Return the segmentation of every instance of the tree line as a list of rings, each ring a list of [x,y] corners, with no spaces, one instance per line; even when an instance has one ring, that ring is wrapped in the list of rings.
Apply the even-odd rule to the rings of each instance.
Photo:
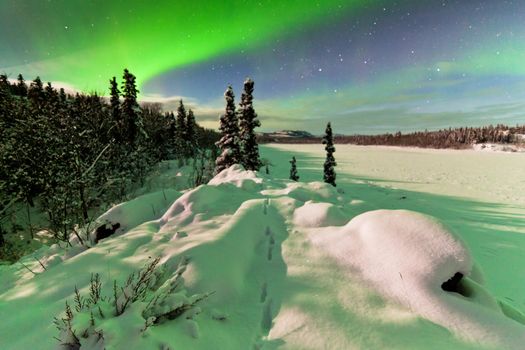
[[[188,159],[200,159],[212,157],[216,152],[217,133],[199,126],[191,109],[187,110],[181,100],[176,112],[163,112],[159,104],[139,104],[137,98],[138,92],[135,76],[125,68],[120,85],[114,76],[109,82],[110,99],[95,94],[68,94],[62,89],[55,89],[51,83],[44,84],[39,77],[27,84],[21,74],[16,82],[10,82],[6,75],[0,75],[0,247],[10,217],[22,208],[37,208],[46,215],[49,229],[56,237],[65,240],[77,224],[83,224],[89,222],[91,209],[123,199],[130,190],[143,184],[151,166],[163,160],[178,159],[181,165],[188,163]]]
[[[524,142],[520,135],[525,134],[525,126],[520,126],[510,127],[502,124],[479,127],[465,127],[442,129],[435,131],[421,131],[406,133],[399,132],[393,133],[387,133],[376,135],[335,135],[334,139],[337,143],[342,144],[372,145],[405,146],[428,148],[467,148],[474,144],[485,143],[501,143],[506,144]],[[265,134],[259,136],[259,142],[264,143],[276,142],[277,143],[317,143],[321,141],[321,137],[306,137],[302,138],[286,137],[278,137]]]

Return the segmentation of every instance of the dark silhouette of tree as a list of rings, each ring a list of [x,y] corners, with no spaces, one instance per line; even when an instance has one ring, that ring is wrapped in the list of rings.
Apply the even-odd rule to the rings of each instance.
[[[295,156],[293,156],[291,161],[290,162],[291,166],[290,170],[290,174],[289,178],[294,181],[298,181],[299,179],[298,172],[297,174],[296,160]]]
[[[221,115],[220,120],[220,125],[221,139],[216,144],[220,149],[221,153],[216,160],[216,164],[215,173],[218,173],[234,164],[239,164],[241,160],[241,157],[239,141],[239,128],[238,121],[235,109],[234,94],[232,87],[230,85],[225,92],[224,95],[226,102],[225,114]]]
[[[3,89],[6,93],[9,92],[10,92],[10,84],[8,78],[6,74],[1,74],[0,77],[0,89]]]
[[[176,120],[177,124],[176,127],[178,131],[178,137],[181,139],[185,139],[186,131],[186,123],[187,115],[185,107],[182,100],[179,100],[179,105],[177,109],[177,113]]]
[[[186,124],[187,120],[187,113],[184,105],[181,99],[177,108],[176,123],[176,151],[179,155],[181,160],[188,156],[188,149],[189,149],[187,141],[187,128]]]
[[[165,115],[167,122],[168,128],[167,133],[169,141],[168,145],[169,151],[170,156],[175,158],[178,150],[178,141],[177,136],[178,138],[177,123],[176,118],[173,112],[167,112]]]
[[[185,136],[186,144],[188,148],[187,155],[190,157],[194,157],[197,151],[196,148],[197,143],[196,136],[196,126],[197,128],[195,117],[193,111],[189,109],[187,114]]]
[[[40,77],[37,76],[30,85],[28,91],[28,98],[30,103],[34,110],[38,110],[42,108],[44,103],[45,97],[44,91],[43,84],[40,78]]]
[[[247,78],[244,83],[244,90],[241,97],[239,116],[239,130],[240,144],[242,155],[242,164],[246,170],[251,170],[258,171],[262,165],[255,133],[254,129],[261,126],[253,107],[253,98],[254,82],[249,78]]]
[[[322,144],[326,145],[325,146],[326,154],[326,159],[324,165],[324,174],[323,176],[324,182],[331,184],[335,187],[336,185],[336,175],[334,167],[337,165],[333,153],[335,152],[335,148],[333,144],[333,136],[332,132],[331,123],[329,122],[326,127],[325,134],[322,140]]]
[[[115,76],[110,81],[110,102],[111,116],[113,124],[112,125],[110,134],[117,142],[121,142],[123,138],[123,125],[121,109],[120,98],[120,92]]]
[[[136,77],[125,68],[123,77],[122,94],[123,92],[122,114],[126,140],[130,144],[134,144],[142,129],[141,112],[137,100],[138,90],[136,86]]]
[[[64,88],[60,88],[59,91],[59,97],[60,103],[64,104],[66,103],[68,98],[65,92]]]
[[[28,89],[22,74],[19,74],[17,80],[17,95],[22,97],[26,97],[28,92]]]

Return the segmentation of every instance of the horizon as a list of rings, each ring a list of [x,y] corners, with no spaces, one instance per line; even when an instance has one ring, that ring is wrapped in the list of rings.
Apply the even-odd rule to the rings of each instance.
[[[255,81],[254,106],[262,122],[261,132],[300,128],[313,134],[321,134],[327,121],[331,121],[337,134],[376,134],[496,124],[524,124],[525,69],[521,63],[525,55],[525,30],[521,24],[525,16],[525,3],[482,1],[474,4],[457,1],[434,1],[420,5],[414,1],[402,1],[392,4],[387,1],[325,1],[321,7],[314,2],[264,2],[246,5],[243,1],[213,2],[197,1],[176,6],[165,0],[152,5],[129,0],[123,8],[117,0],[103,6],[99,0],[86,4],[71,4],[64,0],[32,4],[21,1],[8,0],[0,4],[0,27],[5,34],[0,39],[0,72],[14,78],[20,72],[28,82],[38,76],[58,87],[64,86],[74,91],[108,93],[109,79],[113,76],[119,78],[126,67],[138,78],[141,102],[162,102],[164,110],[172,110],[180,98],[193,109],[200,124],[212,128],[218,127],[218,117],[224,110],[223,92],[231,82],[238,102],[243,81],[248,75]]]

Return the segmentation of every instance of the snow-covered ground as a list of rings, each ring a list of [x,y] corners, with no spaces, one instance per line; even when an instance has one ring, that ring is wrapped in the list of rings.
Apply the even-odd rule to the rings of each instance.
[[[66,298],[73,309],[75,285],[83,296],[89,294],[90,274],[99,272],[106,301],[99,301],[100,311],[92,304],[94,328],[89,326],[89,311],[74,312],[73,327],[85,348],[136,349],[521,349],[525,341],[525,285],[522,281],[525,274],[525,155],[467,151],[439,151],[336,145],[338,188],[319,182],[322,177],[323,150],[321,145],[271,145],[261,147],[262,157],[272,160],[271,175],[245,172],[235,166],[218,175],[208,184],[183,193],[175,191],[153,192],[110,209],[101,219],[122,224],[116,235],[103,240],[89,249],[43,248],[21,261],[37,275],[20,264],[0,267],[0,347],[4,349],[54,349],[59,342],[52,338],[59,335],[52,322],[54,316],[63,318]],[[161,259],[143,300],[139,298],[121,316],[115,316],[112,301],[114,279],[122,286],[129,275],[157,257]],[[295,183],[287,180],[291,156],[296,155],[301,182]],[[207,296],[187,310],[161,322],[169,311],[198,300]],[[116,291],[119,308],[132,288]],[[160,294],[165,298],[153,307],[147,303]],[[48,267],[44,271],[35,257]],[[93,336],[102,332],[103,340]],[[87,340],[80,335],[86,330]]]

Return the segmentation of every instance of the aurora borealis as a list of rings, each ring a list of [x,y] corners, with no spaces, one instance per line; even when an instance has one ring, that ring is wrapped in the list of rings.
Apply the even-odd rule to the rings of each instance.
[[[2,0],[0,4],[0,70],[13,78],[21,72],[29,81],[39,74],[44,80],[68,85],[80,90],[107,93],[107,80],[127,67],[137,76],[143,101],[165,101],[168,109],[180,95],[194,108],[199,122],[214,127],[223,106],[222,93],[230,82],[239,96],[243,79],[248,75],[256,81],[255,106],[265,130],[302,129],[318,133],[329,119],[338,133],[374,133],[496,123],[517,124],[525,121],[525,1],[415,1],[358,0],[290,1],[152,1]]]

